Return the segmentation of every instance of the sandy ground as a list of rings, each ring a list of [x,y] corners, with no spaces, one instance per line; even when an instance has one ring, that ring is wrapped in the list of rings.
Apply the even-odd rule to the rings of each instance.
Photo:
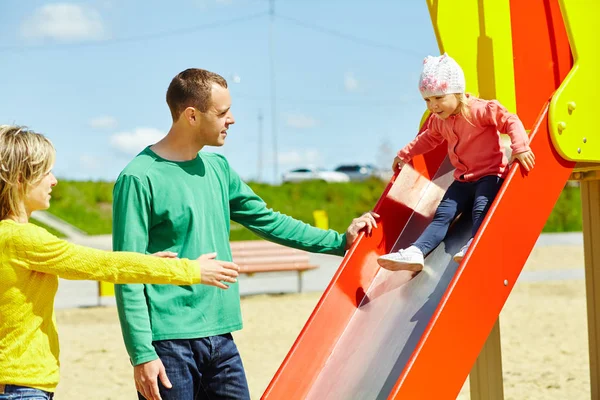
[[[557,400],[590,399],[585,293],[584,280],[535,283],[517,283],[501,315],[505,399],[522,400],[530,399]],[[62,376],[57,392],[57,399],[69,399],[118,400],[135,398],[131,369],[122,341],[115,307],[59,310],[57,316],[60,331]],[[235,335],[246,369],[253,399],[259,399],[320,297],[320,293],[271,296],[263,295],[242,298],[245,329]],[[556,246],[535,249],[524,270],[539,271],[546,269],[560,269],[583,268],[583,249],[573,246]],[[467,382],[458,398],[462,400],[469,399]]]

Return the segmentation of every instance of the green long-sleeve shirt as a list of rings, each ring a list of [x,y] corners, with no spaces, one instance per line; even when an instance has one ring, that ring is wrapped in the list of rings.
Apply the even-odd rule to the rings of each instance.
[[[285,245],[313,252],[343,255],[347,238],[332,230],[321,230],[270,209],[240,178],[231,168],[224,157],[213,153],[200,152],[194,160],[181,162],[165,160],[146,147],[123,171],[115,183],[113,211],[113,249],[149,253],[168,250],[178,253],[179,257],[194,259],[205,253],[217,252],[217,259],[228,261],[232,259],[229,243],[230,219],[238,222],[264,238]],[[232,332],[242,328],[238,283],[226,290],[204,285],[189,286],[134,284],[116,285],[116,299],[125,344],[133,364],[137,365],[158,358],[151,342],[156,340],[200,338]]]

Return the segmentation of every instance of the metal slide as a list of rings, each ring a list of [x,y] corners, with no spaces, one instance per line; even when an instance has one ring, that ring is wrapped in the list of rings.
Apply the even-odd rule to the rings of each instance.
[[[452,167],[444,157],[445,145],[414,161],[414,168],[406,168],[390,183],[375,209],[382,217],[379,227],[370,238],[363,236],[348,254],[262,398],[267,399],[451,399],[457,396],[475,361],[575,164],[564,160],[554,150],[549,137],[546,104],[532,131],[532,149],[536,155],[536,168],[527,175],[514,165],[461,266],[453,262],[451,256],[470,238],[470,216],[463,217],[452,226],[446,240],[427,257],[425,269],[419,273],[386,271],[378,267],[375,258],[393,248],[405,247],[417,237],[429,223],[442,195],[452,181]]]

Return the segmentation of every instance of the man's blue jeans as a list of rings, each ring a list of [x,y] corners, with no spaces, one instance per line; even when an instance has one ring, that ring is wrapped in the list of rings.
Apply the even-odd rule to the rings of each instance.
[[[47,392],[41,390],[23,386],[13,385],[5,385],[0,393],[0,400],[51,400],[53,397],[53,393]]]
[[[240,355],[231,334],[195,339],[164,340],[152,342],[158,355],[165,367],[166,373],[173,387],[167,390],[159,381],[160,394],[163,400],[249,400],[250,398],[247,382]],[[139,393],[139,399],[144,399]]]

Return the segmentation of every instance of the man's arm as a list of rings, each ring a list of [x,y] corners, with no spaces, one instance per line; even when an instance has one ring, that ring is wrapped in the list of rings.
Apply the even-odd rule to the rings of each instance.
[[[311,252],[343,255],[346,247],[346,234],[341,234],[333,230],[323,230],[270,209],[262,199],[252,191],[250,187],[244,183],[236,172],[229,168],[229,188],[230,218],[249,229],[264,239],[288,246]]]
[[[147,189],[138,178],[126,175],[121,175],[115,184],[113,196],[113,250],[118,251],[133,251],[141,253],[147,253],[149,225],[150,197]],[[144,284],[139,284],[115,285],[115,294],[120,322],[125,345],[133,365],[144,363],[158,358],[152,343],[152,334]]]

